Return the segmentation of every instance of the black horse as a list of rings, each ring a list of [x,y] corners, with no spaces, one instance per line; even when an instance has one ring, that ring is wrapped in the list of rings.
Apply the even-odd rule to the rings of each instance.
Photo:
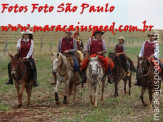
[[[123,82],[124,80],[124,93],[127,94],[126,85],[127,85],[127,81],[129,81],[128,83],[129,89],[128,94],[131,95],[131,83],[132,73],[136,71],[136,70],[132,61],[130,58],[123,54],[122,54],[118,56],[117,57],[115,53],[109,53],[109,58],[111,58],[114,63],[115,66],[113,70],[112,70],[114,82],[115,84],[115,88],[114,97],[115,97],[119,96],[118,91],[118,84],[122,78]],[[127,76],[127,72],[128,68],[129,68],[129,69],[131,72],[129,76]],[[130,67],[128,67],[127,60],[128,60],[128,61],[130,65]]]

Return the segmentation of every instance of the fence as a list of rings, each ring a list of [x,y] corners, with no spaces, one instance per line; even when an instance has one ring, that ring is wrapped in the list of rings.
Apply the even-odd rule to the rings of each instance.
[[[58,47],[58,43],[61,37],[65,36],[63,35],[34,35],[35,50],[36,50],[40,52],[47,50],[49,51],[50,50],[56,51],[57,47]],[[6,52],[9,51],[16,50],[16,48],[17,40],[22,36],[18,35],[11,35],[4,34],[6,35],[0,35],[0,51]],[[144,41],[148,39],[148,37],[146,36],[144,37],[126,37],[126,38],[125,42],[127,46],[131,47],[135,46],[139,46],[140,47],[143,43]],[[108,47],[112,48],[117,42],[117,37],[113,36],[107,37],[109,36],[103,36],[104,40],[108,42],[107,43]],[[81,36],[81,38],[84,42],[85,45],[86,41],[91,37],[89,36]],[[160,44],[162,47],[163,43],[163,35],[161,35],[160,38]]]

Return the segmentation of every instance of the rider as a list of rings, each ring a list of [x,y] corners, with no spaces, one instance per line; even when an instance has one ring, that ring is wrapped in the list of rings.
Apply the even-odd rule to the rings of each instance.
[[[114,53],[118,56],[122,54],[126,55],[126,47],[124,43],[125,39],[123,36],[121,36],[118,38],[119,42],[114,46]],[[124,69],[127,73],[127,76],[130,76],[130,64],[128,60],[125,60],[125,64],[128,66],[126,67],[124,67]],[[128,62],[126,62],[126,61],[127,61]]]
[[[74,36],[76,40],[77,44],[77,52],[79,56],[80,60],[80,66],[83,60],[83,49],[84,47],[83,42],[84,41],[79,38],[79,33],[75,33]]]
[[[61,38],[59,42],[58,48],[58,52],[64,54],[68,54],[73,58],[74,64],[74,70],[75,72],[79,72],[79,65],[74,54],[77,50],[77,44],[76,39],[72,37],[73,33],[72,31],[66,31],[66,36]],[[54,83],[50,83],[53,84],[51,85],[56,84],[56,76],[57,75],[53,74],[54,78]]]
[[[83,82],[86,82],[85,71],[87,67],[89,60],[88,56],[89,58],[89,56],[92,57],[99,55],[101,56],[99,56],[100,60],[102,60],[103,61],[102,66],[103,64],[103,68],[104,68],[108,71],[106,71],[108,74],[108,81],[109,83],[113,83],[111,72],[111,68],[112,70],[114,66],[114,64],[108,57],[106,58],[105,59],[104,55],[107,51],[107,47],[106,42],[102,39],[102,35],[105,33],[101,31],[95,31],[93,35],[93,38],[90,38],[85,46],[84,50],[86,53],[86,58],[83,60],[82,65],[80,70],[83,75],[82,80],[83,78]]]
[[[80,33],[75,33],[74,35],[77,42],[77,49],[81,51],[82,53],[83,51],[84,45],[83,44],[83,40],[80,39],[79,34]]]
[[[149,40],[144,42],[144,43],[140,51],[139,56],[140,57],[144,57],[148,59],[150,61],[154,61],[152,60],[158,59],[159,53],[159,44],[155,41],[158,39],[158,35],[155,33],[153,32],[149,34],[148,35]],[[139,77],[137,74],[136,79],[136,83],[134,84],[139,86]],[[159,64],[160,66],[163,70],[163,65],[160,61]]]
[[[33,36],[31,31],[28,30],[24,32],[21,32],[22,36],[22,39],[19,39],[17,43],[17,51],[20,52],[20,58],[27,59],[28,59],[31,61],[33,68],[34,72],[33,76],[34,74],[34,85],[35,87],[38,86],[37,81],[37,71],[35,62],[33,58],[33,51],[34,47]],[[11,76],[11,63],[9,63],[8,65],[8,69],[9,81],[5,84],[13,84],[13,80]]]

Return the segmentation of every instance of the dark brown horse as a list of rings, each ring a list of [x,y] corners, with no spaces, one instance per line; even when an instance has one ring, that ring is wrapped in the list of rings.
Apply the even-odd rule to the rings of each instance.
[[[135,72],[135,68],[133,62],[129,58],[122,54],[123,55],[116,56],[116,54],[114,53],[109,53],[109,58],[111,58],[114,63],[115,66],[113,70],[112,70],[114,82],[115,84],[115,88],[114,97],[115,97],[119,96],[118,91],[118,84],[122,78],[123,82],[124,80],[124,93],[127,94],[126,85],[127,87],[127,80],[128,82],[129,89],[128,94],[131,95],[131,84],[132,72],[129,77],[128,75],[127,77],[127,72],[123,69],[127,68],[127,61],[125,60],[128,60],[130,64],[130,70],[133,72]]]
[[[161,88],[161,76],[159,79],[158,77],[156,81],[155,77],[156,79],[156,75],[154,73],[155,69],[154,71],[154,67],[153,63],[152,63],[145,58],[141,57],[138,57],[137,68],[137,75],[139,79],[139,85],[142,87],[141,92],[140,98],[144,106],[147,106],[146,102],[144,100],[144,96],[143,98],[146,89],[148,89],[149,99],[149,108],[152,108],[152,102],[153,96],[152,98],[153,94],[152,96],[154,90],[157,89],[159,91]],[[159,77],[159,74],[158,75]]]
[[[13,57],[10,53],[9,55],[11,59],[11,75],[15,82],[15,84],[17,91],[18,100],[19,104],[18,107],[19,109],[22,105],[22,98],[25,87],[26,89],[28,101],[27,102],[27,108],[30,104],[30,100],[31,92],[33,84],[33,75],[32,66],[30,62],[30,61],[22,59],[19,58],[19,54],[17,54],[14,56]]]

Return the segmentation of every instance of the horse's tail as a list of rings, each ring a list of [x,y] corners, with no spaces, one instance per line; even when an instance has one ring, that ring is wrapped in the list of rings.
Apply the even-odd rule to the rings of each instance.
[[[136,69],[132,60],[128,57],[129,62],[131,67],[130,67],[132,72],[136,72]]]

